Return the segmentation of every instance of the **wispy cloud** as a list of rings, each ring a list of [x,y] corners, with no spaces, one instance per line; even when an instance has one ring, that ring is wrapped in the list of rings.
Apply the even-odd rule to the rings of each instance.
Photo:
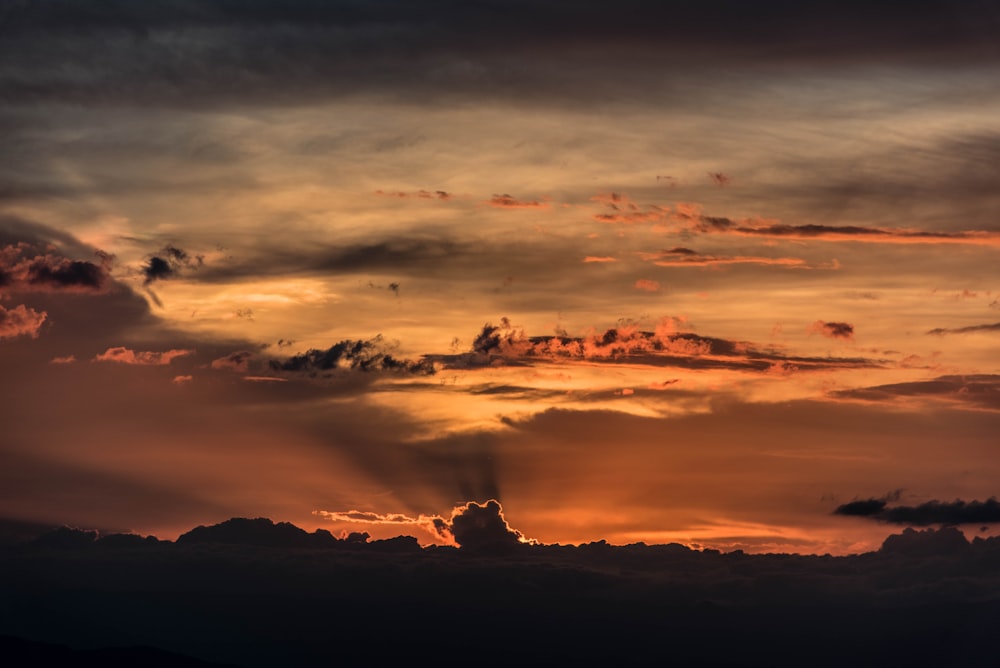
[[[113,362],[132,365],[153,366],[163,366],[168,365],[175,359],[182,357],[193,355],[195,351],[186,349],[175,349],[158,352],[150,351],[134,351],[125,347],[112,347],[94,357],[92,361],[97,362]]]

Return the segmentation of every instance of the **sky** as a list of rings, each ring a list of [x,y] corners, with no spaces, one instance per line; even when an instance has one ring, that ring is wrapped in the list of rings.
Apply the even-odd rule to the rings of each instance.
[[[1000,86],[1000,5],[996,2],[660,2],[317,2],[3,0],[0,14],[0,518],[174,537],[192,527],[235,517],[267,517],[307,528],[448,543],[434,527],[466,503],[497,499],[510,526],[539,543],[678,543],[724,550],[846,554],[875,549],[901,526],[957,523],[970,535],[995,535],[1000,464]]]

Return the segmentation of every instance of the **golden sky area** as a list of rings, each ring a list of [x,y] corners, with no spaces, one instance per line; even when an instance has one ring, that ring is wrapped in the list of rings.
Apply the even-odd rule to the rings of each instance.
[[[440,540],[426,524],[466,502],[498,498],[511,525],[538,542],[673,542],[730,550],[847,554],[875,548],[901,525],[887,515],[845,516],[834,511],[851,501],[877,499],[890,508],[944,504],[968,534],[991,535],[999,518],[970,521],[961,509],[1000,493],[1000,95],[996,5],[917,2],[904,17],[878,5],[786,9],[768,2],[718,15],[690,6],[647,9],[608,23],[599,3],[439,12],[361,3],[350,9],[261,3],[243,11],[163,5],[50,7],[29,3],[0,15],[0,114],[5,158],[0,164],[0,517],[174,536],[195,525],[258,515],[313,528]]]

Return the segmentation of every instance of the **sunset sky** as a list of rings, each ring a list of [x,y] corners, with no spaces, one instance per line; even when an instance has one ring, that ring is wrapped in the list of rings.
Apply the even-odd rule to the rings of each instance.
[[[914,509],[935,500],[953,511],[1000,495],[1000,4],[996,2],[642,2],[296,0],[291,2],[2,0],[0,21],[0,518],[175,537],[193,526],[242,515],[380,537],[410,534],[426,544],[446,540],[432,528],[458,504],[498,498],[511,525],[538,542],[680,543],[729,550],[844,554],[874,549],[901,526],[882,515],[833,514],[842,505],[867,499]],[[996,535],[988,519],[962,525],[968,535]]]

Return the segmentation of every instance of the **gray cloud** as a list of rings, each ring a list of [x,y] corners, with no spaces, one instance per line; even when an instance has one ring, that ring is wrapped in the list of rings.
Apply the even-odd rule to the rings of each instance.
[[[861,517],[897,524],[908,524],[924,526],[934,524],[986,524],[1000,522],[1000,504],[994,496],[984,501],[969,501],[957,500],[950,502],[944,502],[933,500],[914,506],[889,506],[886,499],[874,499],[859,500],[838,506],[833,513],[839,515]]]

